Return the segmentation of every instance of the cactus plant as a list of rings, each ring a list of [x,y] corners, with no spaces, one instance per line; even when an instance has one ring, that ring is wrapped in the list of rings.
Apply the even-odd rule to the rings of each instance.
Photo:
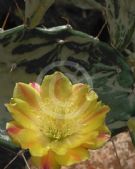
[[[56,3],[61,4],[69,5],[73,5],[78,7],[82,9],[92,9],[101,10],[102,12],[103,8],[102,4],[99,4],[102,2],[104,5],[104,1],[99,1],[99,2],[95,0],[62,0],[64,1],[60,0],[56,0]]]
[[[110,34],[111,40],[112,45],[121,50],[122,50],[127,47],[127,46],[130,42],[134,32],[135,28],[135,12],[134,10],[135,2],[133,1],[129,3],[129,1],[127,0],[115,0],[117,1],[110,0],[106,0],[106,10],[107,22],[108,20]]]
[[[7,30],[1,30],[0,35],[0,80],[0,88],[3,89],[0,93],[0,108],[1,120],[0,139],[0,145],[15,151],[18,149],[12,142],[5,130],[5,120],[7,121],[10,117],[7,111],[4,107],[4,103],[8,102],[9,98],[11,97],[13,88],[16,82],[22,81],[25,82],[33,81],[37,80],[37,82],[41,83],[43,76],[51,73],[57,70],[59,70],[67,75],[73,82],[78,82],[89,83],[98,94],[103,101],[111,107],[111,111],[107,118],[107,123],[113,134],[116,134],[127,129],[127,122],[130,118],[135,116],[134,111],[135,111],[134,76],[125,58],[120,51],[103,42],[98,39],[87,34],[73,29],[70,25],[59,26],[48,29],[46,28],[33,28],[40,22],[43,12],[40,16],[33,12],[37,9],[30,11],[33,13],[28,13],[28,7],[25,17],[28,18],[26,24],[31,29],[28,29],[23,25]],[[131,23],[130,32],[128,27],[125,27],[124,40],[121,41],[121,35],[120,33],[116,40],[117,24],[116,23],[115,31],[110,25],[111,37],[112,41],[115,47],[122,50],[129,42],[133,33],[133,26]],[[0,163],[0,167],[6,165]],[[109,19],[108,24],[112,24]],[[110,11],[109,5],[107,6]]]

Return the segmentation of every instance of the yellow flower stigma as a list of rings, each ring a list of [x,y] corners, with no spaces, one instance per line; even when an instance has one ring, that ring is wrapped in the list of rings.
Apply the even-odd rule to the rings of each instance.
[[[110,108],[106,105],[105,105],[100,101],[98,101],[98,96],[88,85],[80,83],[78,84],[72,84],[68,78],[64,74],[60,72],[55,72],[54,74],[45,76],[41,85],[34,83],[26,84],[20,82],[16,84],[10,103],[5,105],[13,117],[13,121],[7,123],[6,128],[8,133],[11,137],[15,143],[20,145],[22,149],[29,149],[33,163],[40,169],[58,169],[62,166],[67,166],[89,159],[89,150],[100,148],[102,146],[109,140],[110,136],[110,132],[105,123],[106,114],[109,112]]]

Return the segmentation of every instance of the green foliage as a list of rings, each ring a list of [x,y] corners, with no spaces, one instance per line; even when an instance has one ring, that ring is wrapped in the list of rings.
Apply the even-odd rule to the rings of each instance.
[[[30,1],[26,0],[25,3],[25,16],[26,26],[31,29],[32,28],[33,28],[39,24],[44,15],[48,9],[54,2],[56,0],[34,0]]]
[[[135,1],[130,1],[130,4],[128,0],[106,0],[106,7],[107,21],[109,25],[110,36],[112,44],[112,45],[121,50],[125,49],[131,40],[133,34],[135,29],[135,11],[134,9],[135,5]]]
[[[132,141],[135,146],[135,118],[130,118],[128,121],[128,126],[132,140]]]
[[[96,9],[97,11],[97,9],[102,11],[103,9],[103,7],[98,1],[94,0],[56,0],[56,3],[61,4],[69,5],[73,5],[80,8],[85,10],[92,9]]]

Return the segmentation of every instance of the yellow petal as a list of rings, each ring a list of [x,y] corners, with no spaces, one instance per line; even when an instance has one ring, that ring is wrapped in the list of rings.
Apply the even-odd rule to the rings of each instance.
[[[97,97],[96,93],[92,90],[91,89],[88,85],[82,84],[75,84],[72,89],[72,93],[71,98],[70,96],[68,103],[69,101],[68,110],[69,108],[71,112],[72,110],[72,114],[75,116],[79,117],[79,118],[83,118],[84,114],[86,117],[86,112],[90,110],[89,109],[91,110],[93,106],[97,103]],[[81,115],[83,117],[80,117]]]
[[[44,156],[42,155],[47,153],[49,148],[47,146],[47,142],[46,144],[44,143],[43,145],[42,138],[38,136],[38,135],[35,131],[24,129],[26,130],[24,130],[18,135],[18,139],[22,148],[25,149],[29,149],[31,155],[34,156]]]
[[[87,98],[87,94],[89,93],[90,89],[88,85],[83,84],[79,83],[81,84],[77,84],[73,85],[72,92],[71,100],[74,104],[75,105],[79,107],[83,104],[85,103],[83,102],[85,102]]]
[[[99,133],[99,135],[96,140],[95,145],[92,146],[91,149],[94,148],[92,149],[97,149],[103,146],[104,146],[105,143],[110,139],[110,135],[107,133]]]
[[[13,137],[19,134],[17,133],[20,133],[23,128],[18,125],[15,121],[11,121],[11,122],[6,123],[6,129],[8,134],[12,137],[14,142],[17,144],[19,144],[17,140],[16,141],[16,137]]]
[[[97,111],[93,112],[95,113],[90,113],[90,116],[89,116],[85,119],[82,120],[84,125],[84,128],[82,128],[82,132],[84,132],[84,131],[88,133],[91,131],[96,129],[104,123],[106,115],[109,111],[110,109],[108,106],[104,105],[102,106],[100,106]]]
[[[56,159],[59,164],[64,166],[68,166],[74,164],[88,159],[89,158],[89,154],[88,150],[84,149],[86,148],[79,147],[77,148],[76,148],[68,150],[68,152],[64,155],[56,155]]]
[[[20,146],[20,144],[17,139],[17,135],[21,132],[23,128],[20,126],[14,121],[9,121],[11,122],[6,123],[6,130],[9,135],[12,139],[12,141],[16,144]]]
[[[68,150],[69,146],[68,148],[68,144],[65,143],[67,142],[60,140],[62,141],[56,141],[52,143],[49,145],[51,150],[56,153],[60,155],[61,155],[65,154]]]
[[[53,152],[49,151],[48,154],[45,155],[39,158],[40,157],[33,156],[31,159],[34,164],[39,168],[42,169],[60,169],[61,168],[59,164],[56,162],[55,158],[55,154]]]
[[[81,120],[82,122],[86,120],[87,119],[88,119],[94,115],[92,114],[95,114],[100,107],[101,109],[101,103],[99,102],[97,102],[97,98],[92,98],[94,99],[87,99],[84,104],[79,107],[78,110],[79,110],[78,113],[79,111],[78,116],[77,118]]]
[[[27,128],[32,129],[36,127],[35,123],[36,119],[36,115],[29,105],[25,102],[23,100],[17,99],[11,99],[11,103],[9,104],[7,104],[5,105],[10,113],[12,114],[12,116],[16,122],[22,126],[23,127]]]
[[[13,94],[13,98],[17,98],[23,100],[27,102],[32,106],[37,107],[39,106],[40,98],[40,93],[29,84],[27,84],[19,82],[19,83],[16,84]]]
[[[107,126],[105,124],[101,126],[100,126],[98,130],[97,131],[98,134],[92,137],[89,137],[84,147],[86,147],[90,149],[97,149],[103,146],[110,138],[111,134]]]
[[[54,74],[46,76],[45,77],[42,83],[41,88],[41,94],[43,98],[51,98],[53,104],[54,103],[58,103],[62,101],[66,101],[69,97],[72,91],[72,85],[68,78],[63,74],[59,72],[55,72]]]
[[[99,132],[97,130],[87,133],[89,132],[85,132],[85,128],[83,133],[81,132],[75,134],[70,136],[64,141],[65,143],[68,147],[69,150],[69,148],[71,149],[75,147],[78,147],[86,143],[87,143],[87,141],[92,144],[96,141],[95,140],[98,136]]]
[[[13,121],[14,122],[11,122],[7,123],[7,124],[6,128],[8,133],[12,138],[14,141],[20,145],[22,149],[29,149],[29,150],[31,154],[31,155],[36,156],[44,156],[42,155],[48,152],[47,142],[43,144],[42,136],[41,138],[37,131],[32,130],[28,129],[21,128],[17,123]],[[44,145],[45,144],[47,145]]]
[[[86,138],[85,136],[85,141],[83,141],[83,144],[81,146],[88,149],[92,149],[90,148],[95,146],[95,142],[99,134],[99,132],[98,131],[94,131],[92,132],[88,135],[87,136]]]

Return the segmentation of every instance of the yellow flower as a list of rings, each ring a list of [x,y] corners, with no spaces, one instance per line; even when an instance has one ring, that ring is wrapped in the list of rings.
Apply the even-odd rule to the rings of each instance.
[[[17,83],[14,90],[10,103],[6,105],[14,120],[8,123],[6,127],[8,133],[12,138],[15,143],[20,145],[22,149],[29,149],[32,157],[33,162],[41,169],[56,169],[63,165],[66,166],[71,165],[89,158],[89,154],[88,149],[96,149],[102,146],[108,140],[110,136],[110,132],[105,123],[105,119],[106,115],[110,108],[97,100],[98,98],[97,94],[86,84],[76,84],[72,85],[68,78],[59,72],[55,72],[54,74],[46,76],[45,77],[40,87],[37,83],[24,84],[26,83]]]

